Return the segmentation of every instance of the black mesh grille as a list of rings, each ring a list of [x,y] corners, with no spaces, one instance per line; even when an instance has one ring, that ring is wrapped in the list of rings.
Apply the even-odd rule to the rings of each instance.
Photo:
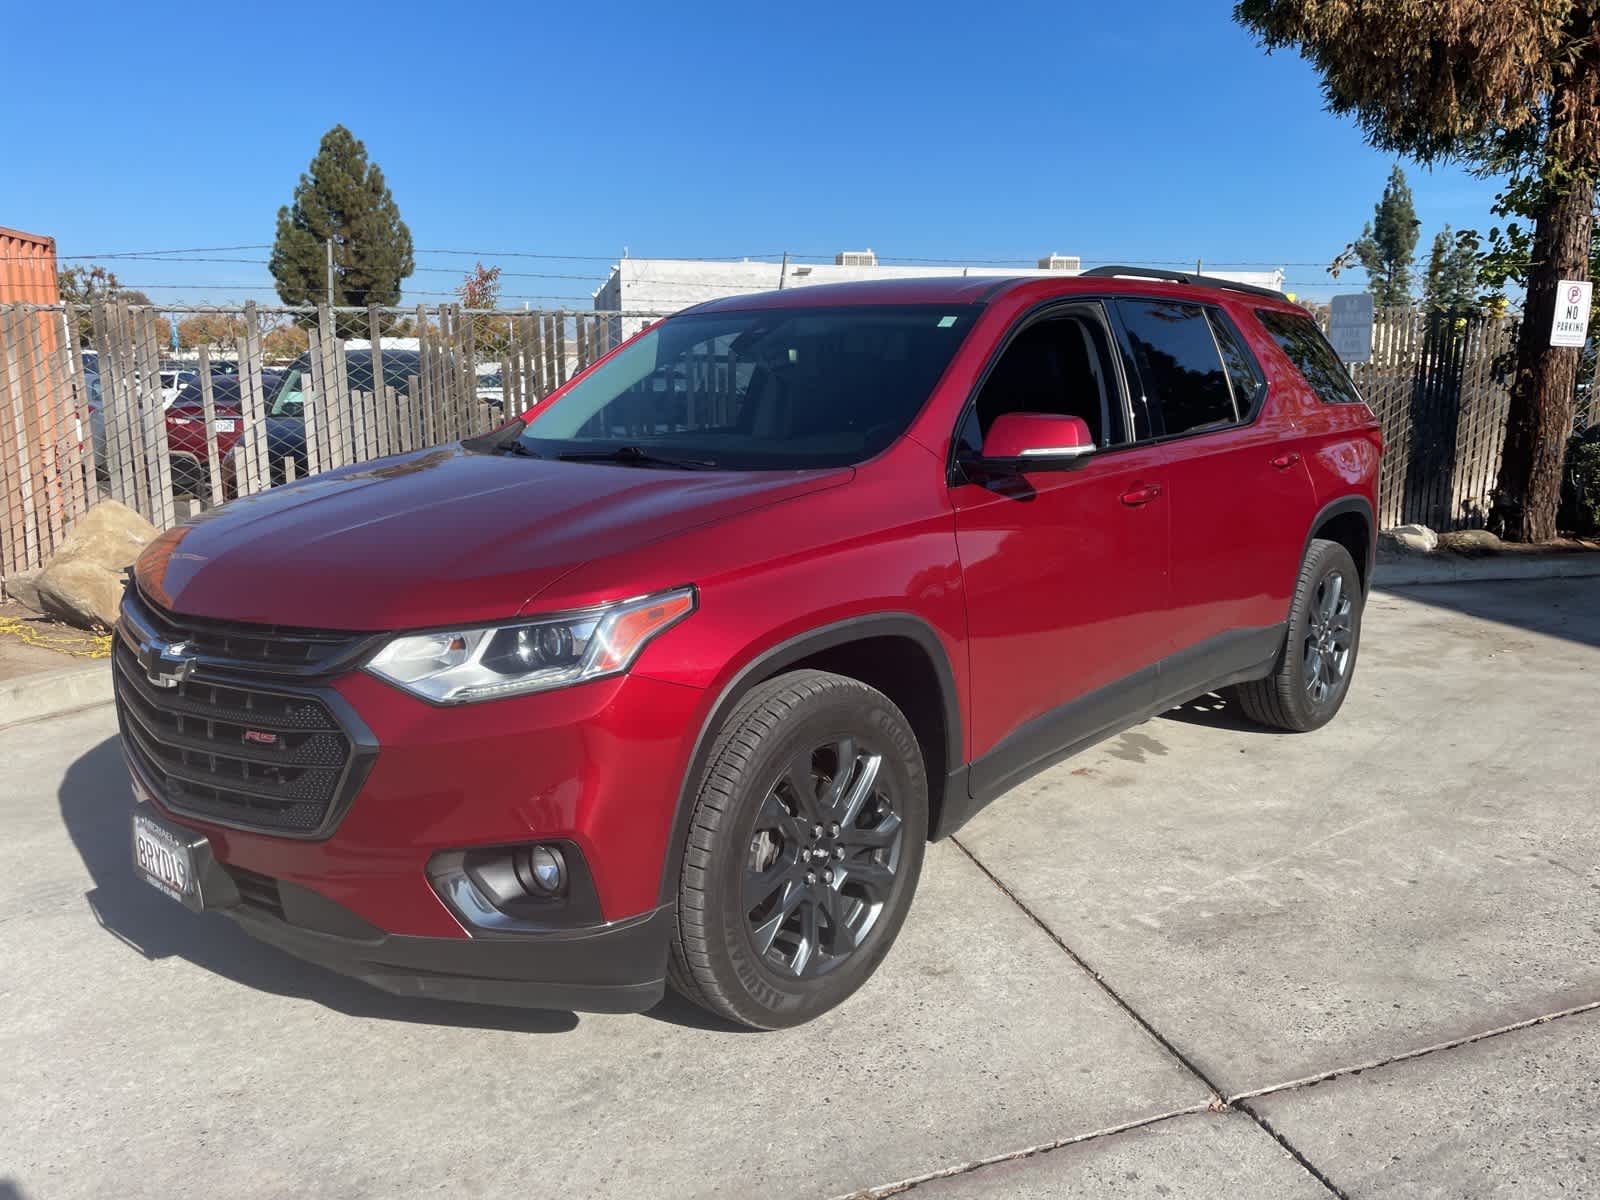
[[[324,675],[335,672],[361,653],[372,639],[366,634],[265,625],[245,625],[172,615],[131,585],[123,603],[129,616],[157,637],[169,643],[182,642],[197,659],[220,670],[257,674]]]
[[[343,724],[325,695],[284,690],[282,677],[251,680],[240,674],[225,673],[212,662],[172,688],[151,683],[126,638],[119,638],[114,651],[115,694],[124,746],[163,804],[173,811],[229,825],[304,837],[326,833],[359,784],[373,753]],[[170,623],[160,633],[197,648],[188,628]],[[228,644],[263,644],[269,639],[239,636]]]

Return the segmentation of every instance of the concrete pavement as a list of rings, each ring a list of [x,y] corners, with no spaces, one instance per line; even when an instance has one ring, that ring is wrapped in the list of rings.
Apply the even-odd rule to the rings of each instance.
[[[776,1034],[732,1033],[676,1001],[642,1018],[457,1007],[386,996],[277,954],[215,915],[195,917],[134,879],[128,869],[127,790],[108,709],[0,730],[0,1199],[110,1195],[366,1196],[448,1189],[470,1195],[821,1197],[906,1190],[932,1197],[1514,1195],[1600,1192],[1600,1010],[1600,759],[1593,742],[1600,702],[1600,579],[1426,587],[1374,596],[1351,702],[1332,727],[1301,738],[1258,732],[1214,698],[1152,722],[1029,782],[930,853],[912,917],[883,970],[853,1002],[808,1027]]]

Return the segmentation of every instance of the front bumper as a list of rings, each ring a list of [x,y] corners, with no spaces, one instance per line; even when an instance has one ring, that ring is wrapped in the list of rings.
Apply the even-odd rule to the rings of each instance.
[[[242,904],[225,909],[249,934],[294,956],[397,995],[496,1005],[616,1013],[642,1012],[658,1003],[664,994],[667,944],[673,917],[670,906],[600,928],[545,933],[514,938],[431,938],[379,933],[370,939],[345,937],[305,928]]]

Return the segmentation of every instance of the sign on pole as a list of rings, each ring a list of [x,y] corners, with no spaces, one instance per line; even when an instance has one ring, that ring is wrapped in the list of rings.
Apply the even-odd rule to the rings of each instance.
[[[1331,301],[1328,334],[1329,341],[1344,364],[1367,362],[1371,360],[1374,319],[1374,297],[1369,293],[1334,296]]]
[[[1582,347],[1586,340],[1591,307],[1592,283],[1585,281],[1560,280],[1549,345],[1556,347]]]

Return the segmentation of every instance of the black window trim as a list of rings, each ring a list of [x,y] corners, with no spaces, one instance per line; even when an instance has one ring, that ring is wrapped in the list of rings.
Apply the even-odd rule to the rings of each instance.
[[[1205,305],[1213,339],[1217,346],[1219,358],[1223,365],[1234,401],[1237,425],[1252,423],[1264,399],[1267,383],[1263,369],[1238,326],[1224,309],[1217,305]],[[1227,363],[1217,339],[1217,327],[1218,322],[1228,331],[1243,354],[1255,381],[1255,387],[1250,397],[1247,409],[1241,409],[1232,374],[1227,369]]]
[[[1271,386],[1255,353],[1226,309],[1215,302],[1192,298],[1130,292],[1116,294],[1115,299],[1140,300],[1185,304],[1202,310],[1208,319],[1208,327],[1214,346],[1217,340],[1209,319],[1213,315],[1224,321],[1236,338],[1252,366],[1258,382],[1254,399],[1248,414],[1240,417],[1234,400],[1236,419],[1228,424],[1212,424],[1174,434],[1167,434],[1159,398],[1152,402],[1145,391],[1143,379],[1139,377],[1140,399],[1149,407],[1152,427],[1157,417],[1162,417],[1162,433],[1130,442],[1130,446],[1152,446],[1235,431],[1254,426],[1262,415]],[[1112,318],[1132,371],[1137,375],[1138,365],[1128,340],[1127,329],[1115,305],[1110,305]],[[1233,397],[1233,383],[1217,346],[1219,366],[1228,382],[1230,397]]]
[[[1134,440],[1130,403],[1131,389],[1128,373],[1133,368],[1121,340],[1121,331],[1111,312],[1105,294],[1074,294],[1046,298],[1027,309],[1014,320],[992,352],[968,393],[953,425],[946,465],[947,484],[953,488],[970,482],[957,463],[961,448],[961,433],[975,412],[977,400],[999,361],[1020,335],[1035,324],[1063,316],[1068,308],[1087,308],[1096,313],[1114,349],[1112,385],[1117,389],[1121,410],[1124,441],[1096,448],[1093,459],[1143,444]],[[1110,435],[1108,419],[1106,436]]]

